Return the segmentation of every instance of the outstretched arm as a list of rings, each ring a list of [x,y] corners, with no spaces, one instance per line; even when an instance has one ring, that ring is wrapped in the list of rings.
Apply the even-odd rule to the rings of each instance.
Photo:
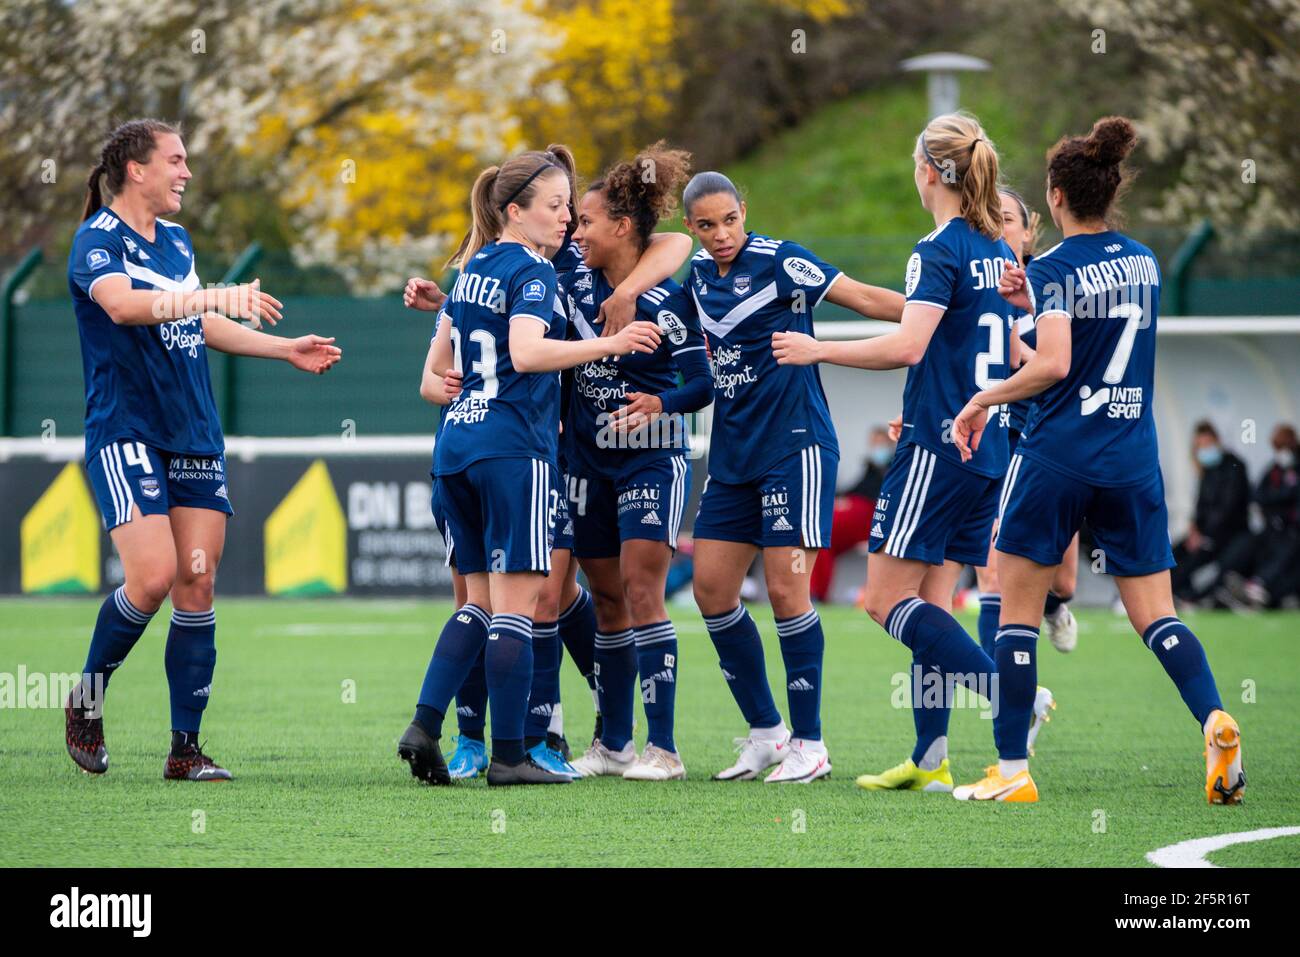
[[[924,355],[934,331],[946,311],[935,306],[911,303],[905,307],[899,330],[871,339],[844,341],[821,341],[798,332],[778,332],[773,335],[773,351],[779,365],[808,365],[820,362],[871,370],[894,369],[916,365]]]
[[[156,325],[193,315],[216,313],[237,319],[252,320],[257,328],[264,318],[274,326],[281,316],[282,303],[260,290],[260,279],[248,284],[194,290],[189,292],[177,292],[165,290],[136,290],[131,287],[131,281],[126,275],[110,275],[94,284],[92,297],[117,325]]]
[[[902,294],[892,290],[859,282],[842,273],[826,292],[825,300],[854,311],[867,318],[893,322],[901,322],[906,299]]]
[[[205,313],[202,318],[205,342],[208,347],[217,351],[233,355],[285,360],[298,369],[322,375],[341,359],[341,349],[334,345],[334,339],[311,335],[290,339],[261,333],[216,313]]]
[[[616,287],[600,308],[598,320],[603,323],[602,336],[612,336],[635,320],[637,298],[641,295],[670,277],[685,263],[691,252],[693,242],[688,235],[670,232],[653,234],[648,246],[629,275]]]

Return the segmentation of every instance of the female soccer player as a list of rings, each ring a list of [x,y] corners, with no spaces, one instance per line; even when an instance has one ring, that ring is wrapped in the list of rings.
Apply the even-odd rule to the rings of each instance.
[[[122,560],[125,582],[101,605],[81,683],[65,703],[65,740],[70,757],[87,773],[104,773],[108,767],[100,694],[169,594],[174,608],[164,658],[171,699],[172,746],[164,766],[164,779],[203,781],[230,779],[232,775],[200,750],[197,731],[211,692],[216,657],[213,587],[230,513],[222,432],[212,393],[206,350],[284,360],[304,371],[323,374],[342,356],[333,340],[311,335],[287,340],[248,329],[232,319],[278,321],[281,304],[254,284],[202,290],[186,228],[160,217],[177,214],[191,174],[179,130],[158,120],[127,121],[111,133],[89,178],[83,222],[73,241],[67,273],[80,335],[86,394],[85,462],[107,529]],[[100,178],[106,178],[113,204],[102,207]]]
[[[688,285],[711,350],[715,395],[708,478],[695,525],[695,597],[717,651],[724,676],[751,730],[738,740],[739,760],[715,776],[722,780],[751,779],[776,763],[766,782],[810,782],[830,773],[831,766],[819,725],[824,637],[810,598],[810,577],[818,550],[828,544],[838,458],[837,441],[817,369],[779,366],[772,353],[773,338],[791,330],[812,332],[812,308],[825,298],[869,317],[898,321],[904,300],[895,292],[855,282],[803,247],[745,231],[746,205],[729,179],[716,171],[693,176],[684,193],[685,224],[704,246],[693,260]],[[739,598],[745,573],[760,550],[785,666],[793,736],[785,727],[768,686],[760,633]]]
[[[907,368],[901,437],[877,504],[870,540],[866,594],[867,613],[913,653],[913,713],[917,739],[911,758],[884,773],[858,777],[860,788],[952,790],[946,745],[952,686],[956,681],[989,696],[993,663],[951,615],[951,596],[963,564],[981,565],[986,561],[999,488],[1007,466],[1006,424],[1001,415],[995,419],[978,458],[964,464],[952,446],[947,408],[1006,376],[1013,335],[1012,314],[997,292],[997,279],[1012,250],[1002,240],[1002,214],[997,187],[998,155],[976,119],[965,113],[937,116],[921,131],[914,153],[914,179],[922,204],[932,215],[937,228],[918,242],[908,263],[905,284],[907,300],[899,330],[875,339],[852,342],[819,342],[801,334],[774,336],[774,351],[780,363],[827,362],[864,369]]]
[[[654,350],[660,338],[656,327],[639,321],[600,345],[558,341],[559,325],[553,322],[557,301],[554,268],[541,252],[561,245],[569,218],[569,176],[554,153],[530,151],[481,173],[470,196],[473,224],[454,260],[461,270],[445,308],[452,322],[440,324],[437,336],[451,340],[455,368],[462,373],[462,390],[447,411],[434,458],[440,498],[454,543],[457,568],[466,578],[468,600],[442,631],[431,661],[414,718],[397,747],[415,777],[437,784],[451,780],[437,742],[447,707],[486,642],[485,665],[493,728],[492,756],[487,775],[490,785],[568,782],[569,776],[551,773],[524,754],[524,726],[533,674],[532,624],[544,575],[549,572],[555,501],[561,493],[552,486],[559,421],[559,371],[604,354]]]
[[[1078,538],[1077,533],[1063,555],[1045,603],[1043,624],[1045,632],[1055,648],[1065,654],[1077,646],[1077,624],[1066,602],[1073,596],[1077,582]],[[1040,227],[1038,214],[1029,212],[1027,205],[1018,192],[1006,186],[999,188],[1005,240],[1012,249],[1021,265],[1026,265],[1034,253]],[[980,606],[978,630],[981,645],[992,658],[1000,611],[1000,595],[996,566],[996,552],[991,542],[987,567],[976,567]],[[1027,423],[1032,403],[1021,401],[1009,404],[1008,442],[1012,455]],[[1049,691],[1041,687],[1035,705],[1035,719],[1030,728],[1030,748],[1054,704]],[[1032,317],[1022,316],[1018,323],[1020,337],[1032,339]],[[1033,354],[1030,342],[1022,341],[1018,361],[1013,360],[1013,368],[1017,368]]]
[[[562,446],[553,485],[562,490],[556,504],[556,535],[551,555],[552,567],[539,597],[534,630],[534,681],[529,707],[525,743],[534,758],[560,773],[572,773],[559,693],[559,673],[563,648],[567,650],[591,690],[596,709],[596,729],[593,740],[600,736],[601,724],[594,672],[595,614],[591,595],[576,582],[577,564],[571,561],[573,523],[568,513],[566,468]],[[655,234],[631,271],[601,306],[601,317],[608,315],[622,327],[635,317],[635,299],[680,268],[690,254],[691,240],[679,234]],[[484,734],[488,697],[481,655],[456,696],[459,733],[448,767],[452,778],[474,777],[488,766]],[[560,282],[582,263],[581,254],[572,239],[577,217],[572,201],[566,238],[558,248],[546,250]],[[438,385],[450,361],[450,342],[446,357],[437,357],[432,343],[422,376],[422,395],[430,401],[447,404],[456,394],[446,395]],[[408,307],[433,311],[441,309],[445,296],[431,279],[409,279],[403,298]],[[568,174],[572,193],[576,197],[576,170],[570,149],[556,143],[547,148]],[[457,608],[465,603],[464,579],[452,569]],[[434,478],[433,508],[440,530],[445,529]],[[568,315],[560,317],[567,330]]]
[[[593,589],[598,622],[594,660],[598,668],[602,734],[574,765],[584,776],[617,774],[631,780],[659,781],[684,778],[685,768],[674,743],[673,726],[677,668],[677,636],[664,606],[665,584],[690,486],[689,447],[683,415],[705,407],[713,398],[705,346],[693,307],[678,284],[667,278],[638,299],[639,317],[658,326],[664,339],[656,353],[614,361],[603,359],[577,367],[568,394],[564,433],[575,553]],[[618,164],[590,185],[580,204],[575,238],[585,263],[560,284],[574,311],[570,338],[597,341],[603,332],[600,307],[648,248],[657,224],[676,207],[676,194],[689,174],[689,153],[668,148],[661,142]],[[638,671],[648,726],[648,744],[639,758],[632,740],[634,693]]]
[[[1001,701],[993,724],[999,759],[979,782],[956,789],[955,798],[1036,802],[1039,792],[1028,771],[1026,736],[1036,683],[1035,648],[1044,601],[1061,553],[1086,518],[1133,626],[1172,679],[1202,731],[1207,762],[1205,790],[1209,803],[1239,804],[1245,791],[1239,726],[1223,707],[1203,647],[1176,614],[1168,570],[1174,566],[1152,409],[1157,322],[1161,279],[1158,264],[1148,248],[1109,227],[1113,204],[1127,178],[1124,162],[1136,143],[1136,133],[1127,118],[1109,117],[1098,120],[1087,137],[1063,137],[1048,154],[1047,205],[1065,240],[1021,269],[1007,268],[1000,284],[1010,303],[1034,315],[1037,338],[1036,356],[1006,381],[989,385],[967,401],[953,424],[954,443],[964,459],[983,454],[990,408],[1032,397],[1037,406],[1030,431],[1021,439],[1009,468],[997,542],[1003,601],[996,651]]]

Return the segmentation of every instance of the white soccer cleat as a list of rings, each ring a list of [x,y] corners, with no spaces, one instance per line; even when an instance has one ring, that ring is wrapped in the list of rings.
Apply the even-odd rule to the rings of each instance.
[[[1051,720],[1051,712],[1057,707],[1051,690],[1043,686],[1038,686],[1033,706],[1032,715],[1027,737],[1028,754],[1032,756],[1035,754],[1035,741],[1044,724]]]
[[[739,780],[752,780],[772,765],[782,763],[789,753],[789,732],[781,728],[782,736],[771,738],[757,738],[753,736],[733,739],[739,756],[732,766],[714,775],[714,779],[722,781]]]
[[[1068,653],[1074,650],[1077,645],[1078,635],[1078,624],[1067,604],[1062,603],[1054,614],[1044,617],[1043,624],[1046,635],[1054,648],[1059,652]]]
[[[653,781],[680,780],[686,778],[686,770],[679,754],[648,744],[642,754],[623,774],[624,780]]]
[[[827,749],[822,741],[812,741],[792,737],[782,750],[786,751],[786,758],[764,779],[766,783],[810,783],[820,778],[829,776],[832,770]]]
[[[606,747],[602,741],[596,739],[581,757],[572,762],[572,766],[582,777],[607,776],[621,776],[637,762],[637,756],[633,742],[629,741],[620,752],[615,752]]]

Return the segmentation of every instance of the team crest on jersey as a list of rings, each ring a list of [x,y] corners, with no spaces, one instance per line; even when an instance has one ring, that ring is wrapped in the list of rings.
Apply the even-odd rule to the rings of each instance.
[[[751,277],[748,275],[738,275],[733,282],[733,292],[736,296],[741,297],[745,296],[751,289]]]
[[[785,270],[798,285],[805,286],[819,286],[825,282],[825,275],[817,266],[805,259],[796,256],[786,260],[783,265]]]
[[[545,284],[539,280],[532,280],[525,285],[522,296],[525,301],[536,302],[542,301],[545,297]]]
[[[89,252],[86,257],[86,262],[89,269],[95,271],[108,265],[110,261],[110,257],[107,251],[102,249],[94,249]]]
[[[160,496],[161,490],[157,477],[141,477],[139,480],[139,487],[144,497],[150,500],[155,500]]]
[[[663,310],[658,313],[657,320],[659,327],[669,338],[672,344],[681,345],[686,341],[687,335],[686,327],[680,318],[672,312],[667,310]]]
[[[579,276],[574,282],[572,286],[572,291],[591,290],[593,282],[592,274],[588,271]]]
[[[909,259],[906,267],[905,284],[905,296],[911,296],[918,286],[921,274],[922,262],[920,255],[914,252]]]
[[[178,239],[173,239],[173,243],[180,253],[188,259],[190,256],[190,252],[183,242]]]

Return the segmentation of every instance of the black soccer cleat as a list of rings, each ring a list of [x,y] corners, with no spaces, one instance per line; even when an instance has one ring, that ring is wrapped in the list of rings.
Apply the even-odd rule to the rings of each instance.
[[[493,757],[487,771],[486,777],[489,786],[503,786],[537,784],[569,784],[572,779],[568,776],[553,773],[536,764],[531,758],[526,756],[524,761],[514,765],[509,765]]]
[[[87,709],[73,706],[71,694],[65,703],[65,743],[70,757],[85,773],[102,774],[107,771],[109,760],[104,738],[102,717],[88,717]]]
[[[233,780],[233,776],[230,771],[216,764],[210,757],[203,753],[199,745],[191,745],[178,752],[169,753],[164,766],[163,776],[165,780],[215,781]]]
[[[451,780],[447,765],[441,752],[438,741],[430,736],[418,723],[412,721],[398,742],[398,757],[409,764],[412,776],[431,785],[449,785]]]

